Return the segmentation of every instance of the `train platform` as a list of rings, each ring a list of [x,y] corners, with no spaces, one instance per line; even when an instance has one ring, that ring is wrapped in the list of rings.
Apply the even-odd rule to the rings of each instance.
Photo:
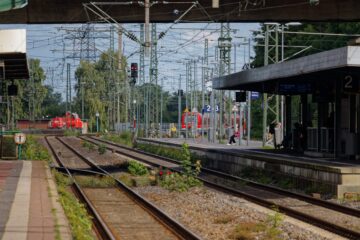
[[[182,138],[169,138],[155,139],[143,138],[138,140],[140,142],[148,143],[177,148],[180,148],[181,144],[185,142],[188,143],[190,150],[197,155],[203,157],[202,164],[209,168],[233,174],[240,172],[245,167],[252,167],[261,169],[286,176],[290,176],[300,181],[302,180],[316,184],[326,184],[330,186],[335,194],[340,197],[347,193],[360,192],[360,161],[353,161],[342,159],[311,157],[301,154],[282,150],[268,149],[263,149],[261,141],[250,141],[248,146],[245,140],[242,141],[241,145],[235,144],[229,146],[225,143],[211,143],[204,139],[200,143],[191,138],[186,139]]]
[[[4,161],[0,160],[0,240],[27,240],[50,239],[71,239],[70,229],[66,218],[62,208],[59,202],[55,184],[53,180],[49,169],[44,162],[36,161]]]

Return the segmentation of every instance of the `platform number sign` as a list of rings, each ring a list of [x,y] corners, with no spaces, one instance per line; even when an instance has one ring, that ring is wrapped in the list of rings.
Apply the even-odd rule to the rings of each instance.
[[[25,143],[26,141],[26,135],[23,133],[17,133],[14,135],[14,139],[15,143],[20,145]]]
[[[348,75],[344,77],[343,82],[343,91],[346,92],[355,92],[353,93],[359,92],[359,84],[358,80],[353,77],[354,76]]]
[[[206,113],[211,113],[212,112],[212,108],[211,105],[205,105],[203,109],[203,112]],[[219,105],[215,105],[215,111],[218,112],[219,112]]]

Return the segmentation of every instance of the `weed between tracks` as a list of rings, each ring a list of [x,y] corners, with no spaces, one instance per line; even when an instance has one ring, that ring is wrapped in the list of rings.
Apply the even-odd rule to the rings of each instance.
[[[71,179],[64,175],[54,170],[53,174],[55,178],[59,195],[59,200],[64,209],[66,215],[69,221],[73,238],[76,239],[96,239],[92,232],[92,225],[91,216],[88,215],[86,210],[83,204],[81,204],[78,200],[68,189],[72,183]]]
[[[77,176],[75,177],[77,182],[81,187],[88,188],[109,188],[114,187],[116,186],[116,182],[113,177],[107,176]]]
[[[142,164],[136,161],[129,161],[128,164],[129,164],[127,169],[130,174],[123,173],[119,176],[119,180],[128,186],[133,187],[145,186],[154,185],[158,185],[168,190],[173,191],[183,192],[188,190],[193,187],[201,186],[203,184],[198,180],[196,178],[200,172],[201,165],[199,160],[195,163],[196,168],[192,168],[191,157],[189,149],[187,144],[183,144],[182,149],[179,153],[179,157],[182,161],[183,173],[175,173],[169,170],[164,169],[160,167],[159,169],[149,172],[147,168]]]
[[[244,222],[236,226],[233,232],[229,235],[229,239],[242,240],[251,240],[255,239],[272,240],[280,240],[282,232],[279,228],[282,223],[284,216],[280,213],[276,207],[272,208],[275,212],[275,213],[267,217],[266,221],[258,223],[252,222]]]

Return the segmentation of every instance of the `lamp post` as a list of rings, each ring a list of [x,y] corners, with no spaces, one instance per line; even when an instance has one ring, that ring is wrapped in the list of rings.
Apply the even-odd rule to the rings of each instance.
[[[99,132],[99,116],[100,116],[99,112],[96,112],[96,132]]]
[[[133,130],[135,134],[136,130],[137,127],[136,126],[136,120],[137,122],[136,115],[136,104],[137,102],[135,98],[133,101]]]

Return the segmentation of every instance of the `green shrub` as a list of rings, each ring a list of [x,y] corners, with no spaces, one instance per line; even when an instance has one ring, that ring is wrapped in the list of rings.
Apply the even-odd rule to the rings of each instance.
[[[168,170],[165,175],[160,167],[159,173],[160,177],[160,186],[171,191],[176,191],[183,192],[188,190],[193,187],[199,186],[203,183],[196,178],[200,172],[201,167],[200,160],[196,161],[196,165],[194,169],[192,166],[191,159],[191,155],[187,143],[182,144],[182,148],[180,153],[181,165],[183,169],[183,174],[169,172]]]
[[[106,150],[106,146],[104,144],[100,144],[98,147],[98,153],[101,155],[105,154]]]
[[[130,174],[139,176],[148,175],[148,169],[142,164],[136,161],[129,161],[129,163],[128,170]]]
[[[28,135],[25,143],[23,146],[22,151],[23,149],[22,154],[23,158],[27,160],[38,160],[51,161],[51,156],[48,151],[47,148],[42,145],[36,140],[34,136],[30,135]]]
[[[186,175],[182,175],[178,173],[170,173],[172,174],[167,174],[163,176],[161,176],[160,181],[160,186],[170,191],[174,191],[183,192],[187,191],[191,188],[193,187],[202,186],[202,182],[195,178],[196,177]]]

